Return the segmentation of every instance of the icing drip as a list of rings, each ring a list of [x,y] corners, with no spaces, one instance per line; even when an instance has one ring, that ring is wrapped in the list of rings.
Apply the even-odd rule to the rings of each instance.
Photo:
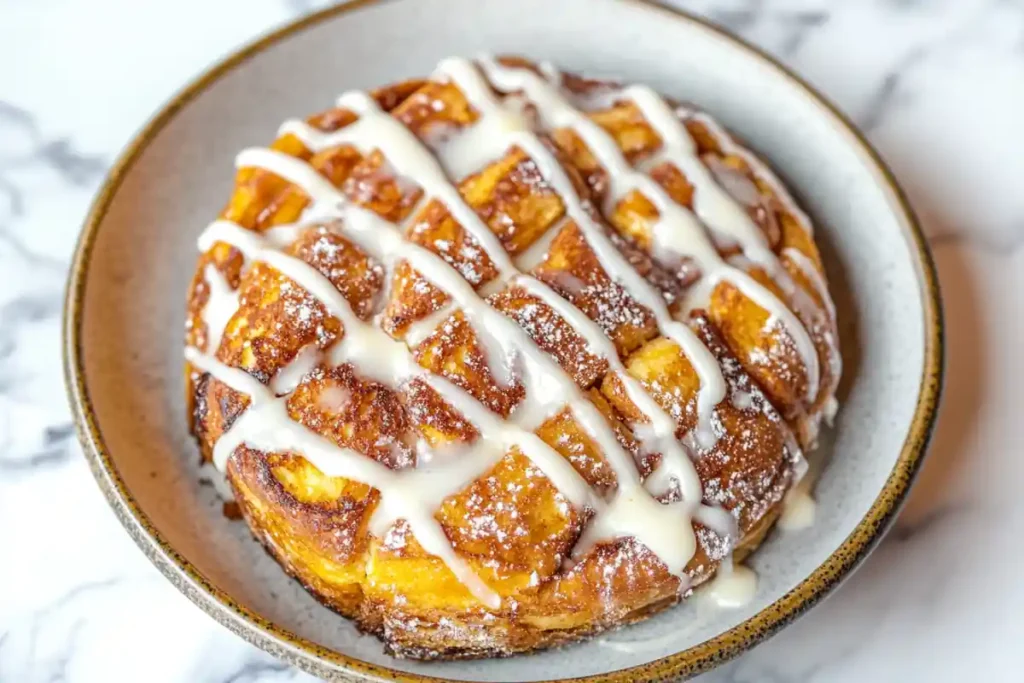
[[[842,360],[839,347],[836,312],[834,304],[824,279],[817,267],[806,255],[794,248],[785,248],[781,254],[801,272],[815,290],[821,303],[820,305],[813,300],[809,293],[795,283],[785,270],[781,269],[782,275],[776,280],[785,290],[805,320],[811,320],[820,326],[822,336],[826,345],[827,361],[832,383],[829,389],[829,401],[835,401],[833,393],[842,372]],[[826,408],[824,415],[827,423],[832,424]]]
[[[526,395],[509,420],[502,419],[461,388],[417,365],[408,346],[354,313],[347,299],[317,269],[280,251],[298,236],[304,225],[281,226],[260,235],[227,221],[214,221],[198,240],[204,253],[219,241],[235,246],[250,261],[263,261],[315,297],[345,327],[341,340],[324,352],[307,346],[265,386],[242,369],[228,367],[213,357],[217,344],[207,344],[208,354],[189,347],[185,357],[196,368],[251,398],[249,407],[215,443],[214,464],[223,472],[232,453],[243,444],[262,451],[298,452],[327,476],[350,478],[378,489],[381,500],[370,521],[370,530],[380,537],[402,519],[426,551],[440,558],[477,599],[496,610],[501,599],[455,551],[434,514],[443,501],[483,475],[514,446],[530,459],[572,505],[596,513],[573,551],[578,558],[596,543],[629,536],[651,549],[686,588],[684,569],[696,550],[693,518],[733,542],[738,532],[734,518],[724,510],[703,505],[700,482],[686,449],[676,436],[676,422],[625,368],[613,344],[595,322],[545,284],[522,272],[541,260],[564,221],[553,227],[514,262],[448,177],[476,171],[515,145],[524,151],[566,206],[566,219],[578,225],[603,268],[634,299],[653,313],[661,334],[678,343],[699,376],[698,428],[685,437],[691,448],[715,444],[713,409],[726,395],[726,383],[715,357],[686,324],[673,318],[661,293],[640,276],[611,240],[552,153],[532,131],[521,97],[499,101],[479,71],[467,60],[445,60],[437,72],[453,80],[481,116],[475,124],[439,145],[436,158],[404,125],[386,113],[365,93],[346,93],[337,102],[360,116],[354,123],[328,134],[296,120],[285,123],[280,132],[294,134],[312,151],[348,144],[365,154],[379,149],[397,174],[423,188],[423,201],[439,200],[493,262],[500,276],[478,290],[439,255],[404,239],[404,228],[352,203],[306,161],[269,149],[246,149],[236,159],[237,166],[262,168],[296,185],[311,198],[303,220],[330,218],[342,235],[389,267],[402,260],[451,298],[451,304],[413,326],[404,340],[414,346],[457,307],[472,326],[496,378],[510,383],[514,358],[518,359]],[[427,383],[482,435],[455,458],[423,457],[417,468],[393,470],[357,452],[340,447],[290,418],[287,397],[312,368],[321,363],[353,365],[359,373],[397,389],[415,378]],[[569,104],[542,78],[485,61],[487,72],[499,87],[521,90],[548,125],[572,125],[610,173],[614,197],[638,188],[655,201],[661,213],[654,240],[661,250],[698,259],[709,282],[726,277],[786,327],[802,355],[808,352],[795,329],[804,329],[786,307],[743,272],[722,262],[696,217],[674,202],[648,177],[630,168],[612,139]],[[483,296],[505,285],[519,286],[559,315],[585,342],[590,352],[605,359],[647,421],[634,427],[644,446],[663,455],[659,468],[645,483],[606,419],[556,361],[542,350],[523,328],[488,304]],[[666,142],[664,152],[697,184],[696,210],[701,220],[735,240],[759,266],[771,254],[756,227],[692,154],[692,142],[662,100],[643,88],[626,90]],[[531,431],[567,406],[582,429],[596,442],[617,477],[617,487],[608,502],[591,489],[570,463]],[[211,294],[203,315],[210,340],[217,340],[237,305],[237,297],[212,265],[204,272]],[[812,344],[806,370],[809,377],[818,370]],[[657,500],[676,486],[679,500]],[[343,394],[320,397],[340,404],[349,399]]]
[[[757,592],[757,576],[754,571],[742,565],[737,565],[730,567],[721,567],[705,590],[708,597],[720,607],[731,609],[742,607],[751,601]]]
[[[808,528],[813,525],[816,514],[817,504],[805,485],[801,482],[786,494],[783,503],[783,509],[778,522],[779,528],[785,531],[798,531]]]
[[[202,319],[206,327],[206,348],[210,354],[216,353],[222,337],[228,323],[238,308],[238,298],[224,277],[214,264],[210,263],[204,269],[204,278],[208,291],[208,298],[202,312]]]
[[[836,416],[838,412],[839,406],[838,400],[833,395],[826,401],[823,412],[826,423],[831,426],[834,422]]]

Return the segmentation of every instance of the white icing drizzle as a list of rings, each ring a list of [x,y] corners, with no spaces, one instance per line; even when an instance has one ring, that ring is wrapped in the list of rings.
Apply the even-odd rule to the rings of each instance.
[[[515,271],[515,267],[497,236],[485,226],[480,230],[473,229],[483,223],[470,206],[464,202],[456,186],[451,183],[440,163],[403,123],[380,110],[375,101],[367,94],[360,92],[349,92],[338,98],[337,104],[361,115],[357,121],[335,132],[324,134],[306,124],[296,121],[286,122],[280,130],[297,136],[310,149],[317,150],[349,143],[365,155],[378,148],[399,176],[414,180],[422,188],[425,195],[437,199],[447,208],[458,223],[471,232],[491,259],[503,278],[510,277]],[[327,182],[330,193],[337,196],[337,191]]]
[[[278,396],[289,394],[297,388],[304,376],[314,369],[319,363],[321,359],[321,353],[315,345],[308,345],[300,350],[289,364],[277,372],[270,382],[270,389]]]
[[[842,372],[842,362],[835,325],[837,320],[834,304],[823,277],[809,258],[797,249],[788,246],[781,252],[811,280],[823,303],[824,309],[811,302],[802,288],[795,284],[784,268],[773,268],[768,266],[769,273],[797,308],[804,320],[821,320],[820,316],[825,309],[829,316],[822,322],[832,330],[824,332],[824,341],[827,347],[828,359],[833,385],[824,389],[829,393],[833,392]],[[767,184],[786,212],[795,219],[800,228],[809,236],[814,237],[813,225],[806,213],[798,206],[786,187],[766,164],[750,151],[735,143],[731,136],[715,121],[704,114],[679,107],[676,114],[700,122],[715,138],[725,153],[742,158],[758,179]],[[831,424],[827,409],[823,414],[826,423]],[[834,396],[830,396],[828,402],[836,401]]]
[[[489,162],[495,160],[488,156],[488,150],[493,150],[493,144],[486,144],[486,138],[495,135],[500,136],[504,134],[530,129],[531,125],[523,109],[523,100],[510,96],[503,101],[503,106],[487,118],[485,122],[478,122],[474,128],[463,130],[456,136],[437,148],[441,162],[454,178],[462,178],[480,170]],[[440,70],[434,76],[443,75]]]
[[[740,171],[727,165],[717,157],[711,156],[701,159],[707,163],[709,169],[714,175],[717,183],[733,198],[742,205],[748,207],[756,207],[762,204],[762,197],[755,183]],[[651,168],[650,164],[641,164],[646,168]]]
[[[819,373],[817,351],[804,325],[777,297],[747,274],[725,263],[693,214],[673,200],[651,177],[632,168],[615,141],[607,132],[568,102],[557,87],[528,69],[504,66],[492,59],[484,58],[481,63],[490,80],[503,90],[522,90],[537,108],[541,119],[551,128],[570,127],[577,133],[607,172],[609,187],[606,211],[633,190],[640,190],[658,209],[660,217],[654,228],[654,253],[667,257],[687,256],[695,260],[703,272],[704,286],[697,288],[703,295],[687,303],[690,310],[705,305],[703,300],[719,280],[727,279],[771,316],[784,324],[803,362],[807,373],[808,401],[813,400],[818,388]],[[762,232],[730,195],[719,186],[711,173],[696,155],[696,145],[680,121],[659,95],[646,86],[632,86],[622,91],[622,96],[632,100],[662,140],[661,156],[679,169],[694,187],[694,204],[697,215],[705,224],[739,243],[747,255],[774,274],[783,269],[769,248]]]
[[[254,167],[267,170],[300,187],[316,202],[336,200],[337,191],[331,183],[314,168],[303,160],[269,148],[248,148],[237,155],[236,160],[236,168]]]
[[[742,607],[751,601],[756,594],[757,588],[757,574],[748,567],[741,565],[736,565],[729,567],[723,565],[709,583],[705,589],[707,596],[720,607],[730,609]]]
[[[696,216],[712,230],[726,235],[740,245],[749,258],[759,263],[778,264],[763,233],[753,222],[744,210],[716,181],[711,172],[697,156],[697,146],[675,114],[661,97],[648,86],[636,85],[624,89],[624,95],[634,103],[649,124],[662,140],[661,156],[679,169],[694,188],[694,208]],[[714,260],[709,260],[709,264],[715,264]]]
[[[455,309],[450,303],[443,306],[436,311],[419,320],[414,322],[407,328],[403,337],[406,342],[410,347],[415,348],[432,334],[437,326],[449,318],[454,313]]]
[[[206,348],[211,355],[217,352],[222,336],[228,323],[238,308],[238,297],[223,275],[212,262],[204,267],[204,278],[208,291],[208,299],[202,311],[201,317],[206,327]]]
[[[839,348],[836,309],[824,278],[812,260],[796,248],[788,247],[782,250],[782,255],[804,275],[816,292],[821,303],[817,304],[803,288],[797,285],[783,267],[780,276],[775,279],[782,286],[805,320],[815,320],[821,327],[826,347],[828,364],[832,385],[829,389],[829,396],[822,414],[827,424],[833,423],[827,403],[835,401],[834,390],[842,373],[842,359]]]
[[[839,403],[835,396],[830,396],[826,402],[823,409],[823,415],[826,422],[830,427],[833,424],[839,408]]]
[[[824,309],[811,302],[802,288],[795,284],[784,268],[774,268],[770,262],[768,266],[769,273],[797,308],[803,319],[820,321],[832,330],[824,333],[833,385],[825,388],[828,393],[833,392],[842,371],[842,361],[835,329],[836,317],[834,304],[824,279],[812,261],[800,251],[791,247],[783,249],[782,254],[798,267],[811,281],[823,303]],[[700,122],[715,138],[724,151],[728,154],[741,157],[759,180],[767,184],[788,215],[792,216],[807,235],[813,237],[813,225],[806,213],[797,205],[786,186],[781,182],[771,169],[752,152],[735,143],[731,136],[715,121],[706,115],[681,107],[676,110],[678,115]],[[822,322],[820,317],[824,310],[828,311],[829,316]],[[826,410],[824,415],[826,422],[832,424]],[[835,401],[834,396],[830,396],[829,401]]]
[[[782,512],[778,521],[778,527],[784,531],[799,531],[812,526],[816,515],[817,504],[807,489],[808,487],[802,480],[784,496]]]
[[[351,203],[308,163],[270,149],[247,149],[236,158],[238,167],[258,167],[282,177],[307,193],[312,201],[305,215],[342,219],[337,228],[363,250],[390,266],[401,259],[451,298],[451,304],[421,323],[406,340],[413,345],[456,306],[473,326],[496,378],[511,381],[512,358],[520,358],[527,397],[505,421],[455,384],[418,366],[407,346],[356,315],[345,297],[315,267],[279,251],[298,235],[301,226],[281,226],[262,236],[227,221],[214,221],[198,241],[202,252],[221,241],[236,247],[250,261],[264,261],[307,291],[344,325],[344,336],[326,355],[308,346],[266,386],[243,370],[225,365],[209,355],[188,347],[185,357],[192,365],[251,398],[249,406],[214,446],[214,464],[223,471],[231,454],[242,444],[259,450],[300,453],[327,476],[345,477],[377,488],[382,498],[369,524],[373,534],[382,535],[402,518],[425,550],[441,559],[479,600],[494,610],[502,601],[455,551],[434,514],[444,499],[463,489],[492,467],[511,447],[518,447],[572,505],[596,511],[573,552],[579,557],[597,542],[631,536],[652,550],[687,587],[684,571],[696,548],[692,518],[735,541],[735,520],[724,510],[701,505],[701,484],[687,453],[675,435],[676,423],[625,369],[613,344],[595,322],[540,281],[519,271],[542,259],[563,220],[514,263],[497,238],[464,200],[448,176],[477,170],[512,146],[521,147],[565,204],[567,216],[579,226],[603,268],[632,298],[652,311],[662,334],[679,344],[700,378],[696,438],[703,447],[713,445],[713,408],[726,394],[725,380],[714,356],[687,325],[673,318],[661,294],[631,267],[579,196],[556,157],[531,130],[519,99],[504,107],[470,61],[445,60],[438,71],[455,82],[482,116],[457,142],[445,141],[437,159],[411,132],[363,93],[346,93],[337,102],[360,115],[356,123],[327,134],[295,120],[281,127],[314,151],[348,143],[365,154],[378,148],[398,174],[423,188],[425,201],[438,200],[480,245],[499,271],[499,278],[478,292],[458,271],[433,252],[403,239],[403,228]],[[395,388],[415,378],[425,382],[482,434],[458,459],[426,459],[415,469],[393,470],[357,452],[340,447],[289,418],[287,396],[324,357],[331,364],[350,363],[362,374]],[[605,359],[650,423],[636,427],[643,444],[654,444],[663,457],[657,475],[642,483],[631,454],[621,446],[612,427],[571,378],[520,326],[488,304],[482,296],[503,284],[518,285],[548,306],[579,334],[591,352]],[[679,254],[699,257],[716,274],[726,273],[746,293],[760,286],[742,272],[724,265],[692,216],[666,197],[653,181],[630,169],[612,140],[593,123],[583,137],[611,174],[616,188],[631,183],[665,205],[660,222],[676,229],[661,239]],[[568,406],[585,433],[595,440],[617,477],[617,489],[608,503],[601,499],[565,458],[530,431]],[[739,243],[755,239],[726,206],[736,206],[724,191],[705,190],[698,212],[707,222],[722,222]],[[202,314],[210,332],[237,307],[237,295],[207,270],[210,299]],[[534,77],[523,89],[544,117],[567,118],[573,110],[542,79]],[[788,326],[795,317],[769,294],[747,294]],[[677,482],[682,500],[662,504],[649,489]],[[645,90],[630,91],[644,111],[657,107]],[[488,62],[490,73],[511,78],[520,72]],[[670,152],[682,147],[670,129],[662,135]],[[577,111],[567,125],[587,129],[588,119]],[[692,244],[677,244],[677,233],[698,233]]]
[[[836,319],[836,311],[835,306],[825,281],[814,262],[800,250],[792,247],[788,247],[782,250],[782,255],[795,265],[810,282],[829,313],[832,319]]]
[[[278,225],[268,229],[262,233],[268,244],[274,248],[283,249],[297,240],[300,236],[317,218],[308,210],[303,212],[300,222],[293,224]]]
[[[332,353],[332,360],[341,357],[354,359],[362,373],[387,385],[393,385],[412,374],[417,366],[402,343],[396,341],[382,331],[361,321],[354,313],[345,297],[334,287],[333,283],[314,268],[303,261],[276,250],[257,234],[228,221],[214,221],[199,238],[199,249],[205,251],[218,242],[224,242],[233,246],[251,260],[265,262],[301,286],[324,305],[329,314],[341,320],[345,330],[343,338]],[[270,167],[286,156],[278,152],[264,157]],[[251,163],[252,156],[244,152],[239,157],[239,165],[244,161]],[[306,186],[296,182],[301,188]]]
[[[716,121],[701,113],[691,111],[684,107],[679,107],[675,113],[702,123],[716,139],[727,154],[739,156],[754,172],[756,176],[767,184],[789,214],[795,218],[800,226],[809,236],[813,236],[813,225],[806,213],[797,205],[786,187],[768,166],[761,161],[755,154],[735,143],[731,137]]]

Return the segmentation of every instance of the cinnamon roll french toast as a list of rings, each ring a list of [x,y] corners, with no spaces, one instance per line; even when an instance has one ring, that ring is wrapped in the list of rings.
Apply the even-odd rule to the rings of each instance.
[[[429,78],[341,96],[334,107],[304,120],[287,121],[270,147],[242,150],[233,192],[220,217],[205,230],[188,297],[185,353],[190,424],[204,458],[225,474],[247,525],[281,565],[323,603],[379,637],[394,655],[426,659],[499,656],[562,644],[645,617],[674,603],[759,544],[780,513],[784,496],[801,478],[821,420],[830,419],[840,370],[835,314],[809,220],[768,167],[706,115],[642,86],[593,81],[520,58],[445,59]]]

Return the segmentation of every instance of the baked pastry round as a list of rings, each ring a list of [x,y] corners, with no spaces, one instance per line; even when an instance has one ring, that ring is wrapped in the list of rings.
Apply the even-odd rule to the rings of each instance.
[[[192,428],[204,457],[225,472],[245,520],[270,553],[317,598],[381,639],[398,656],[426,658],[505,655],[560,644],[641,618],[675,602],[761,542],[805,468],[802,452],[814,445],[819,421],[831,416],[840,372],[835,315],[809,221],[767,167],[701,112],[666,101],[649,88],[590,81],[516,58],[445,59],[431,77],[340,97],[336,107],[303,121],[288,121],[271,147],[242,151],[233,196],[199,240],[201,254],[189,293],[186,358]]]

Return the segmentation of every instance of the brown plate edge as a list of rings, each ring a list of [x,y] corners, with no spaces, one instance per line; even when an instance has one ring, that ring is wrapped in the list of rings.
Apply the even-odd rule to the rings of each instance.
[[[319,677],[349,681],[399,681],[411,683],[440,683],[443,679],[403,672],[359,660],[314,643],[268,621],[243,606],[209,582],[161,536],[129,492],[105,446],[84,381],[84,351],[81,344],[82,307],[87,270],[98,229],[120,184],[151,140],[187,104],[226,73],[277,42],[332,17],[385,0],[355,0],[298,19],[254,41],[203,73],[177,94],[136,134],[117,159],[91,206],[76,247],[66,287],[63,321],[63,360],[67,392],[79,438],[93,475],[120,522],[143,552],[170,581],[192,601],[241,638]],[[688,21],[766,62],[802,90],[850,139],[850,143],[874,165],[910,231],[911,245],[917,256],[925,311],[925,361],[919,396],[910,429],[899,457],[884,486],[863,519],[837,549],[799,585],[754,616],[710,640],[652,662],[630,668],[579,678],[559,679],[557,683],[613,683],[670,681],[707,671],[771,636],[825,598],[875,547],[900,510],[923,459],[935,422],[944,376],[944,332],[941,301],[936,268],[917,217],[889,168],[856,127],[824,96],[769,54],[699,17],[646,0],[622,0],[680,21]]]

